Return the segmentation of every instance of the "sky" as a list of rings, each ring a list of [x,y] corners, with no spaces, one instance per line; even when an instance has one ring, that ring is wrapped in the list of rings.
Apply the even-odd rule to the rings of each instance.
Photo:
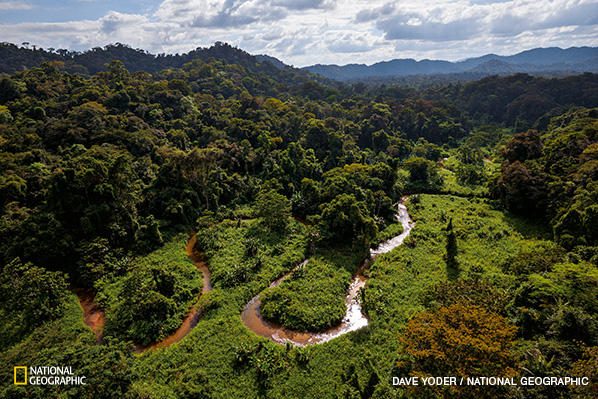
[[[81,50],[118,42],[155,53],[182,53],[220,41],[229,43],[253,54],[268,54],[292,65],[371,63],[398,58],[459,60],[491,53],[508,55],[536,47],[598,46],[598,0],[443,0],[439,1],[411,0],[390,1],[384,0],[71,0],[0,0],[0,41],[18,44],[26,42],[46,48]]]

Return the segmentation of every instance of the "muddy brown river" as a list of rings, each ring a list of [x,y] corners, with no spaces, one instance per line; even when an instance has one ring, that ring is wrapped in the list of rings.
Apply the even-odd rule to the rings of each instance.
[[[101,342],[102,338],[103,329],[105,322],[105,315],[103,311],[94,300],[95,294],[90,290],[74,290],[79,298],[80,305],[83,311],[85,324],[89,326],[96,336],[98,342]],[[169,346],[179,341],[187,335],[196,325],[201,315],[198,309],[194,306],[176,331],[162,340],[147,346],[135,346],[135,353],[141,353],[147,350],[161,348]],[[196,236],[194,235],[187,241],[186,248],[186,253],[203,275],[203,286],[200,295],[204,294],[212,289],[210,279],[210,272],[206,264],[202,259],[199,253],[195,250]]]
[[[370,251],[371,256],[360,265],[350,285],[345,299],[346,307],[345,316],[340,324],[318,333],[312,332],[295,331],[265,320],[261,316],[259,294],[252,298],[245,307],[241,314],[242,321],[248,328],[257,334],[282,344],[289,343],[299,346],[304,346],[326,342],[349,332],[358,330],[368,325],[368,320],[362,309],[359,296],[361,290],[365,285],[367,280],[363,273],[375,257],[380,254],[386,253],[401,245],[410,232],[414,225],[409,215],[403,199],[398,205],[396,217],[403,227],[403,232],[389,240],[382,243],[376,248]],[[89,290],[76,290],[84,316],[85,324],[89,326],[96,336],[98,342],[101,342],[105,318],[104,312],[94,300],[95,294]],[[201,312],[194,306],[176,331],[162,340],[147,346],[135,346],[135,353],[141,353],[148,350],[167,347],[183,339],[197,324],[201,316]],[[186,247],[186,253],[203,275],[203,286],[200,295],[212,290],[209,268],[195,248],[197,236],[193,235],[188,241]],[[291,276],[293,271],[299,268],[308,266],[308,261],[304,259],[302,263],[286,274],[271,283],[269,287],[275,287]]]
[[[147,346],[135,346],[135,353],[141,353],[147,350],[162,348],[167,347],[183,339],[197,324],[202,313],[194,306],[184,320],[180,327],[173,333],[162,340]],[[196,251],[195,247],[197,239],[195,233],[188,241],[186,247],[186,251],[189,258],[193,261],[195,265],[201,272],[203,276],[203,285],[200,295],[204,294],[212,289],[211,282],[211,274],[206,264],[203,260],[200,254]]]
[[[102,341],[102,334],[105,322],[105,316],[104,312],[95,301],[95,294],[92,290],[76,289],[75,292],[79,299],[79,302],[83,312],[84,319],[84,323],[91,328],[95,335],[97,343]]]

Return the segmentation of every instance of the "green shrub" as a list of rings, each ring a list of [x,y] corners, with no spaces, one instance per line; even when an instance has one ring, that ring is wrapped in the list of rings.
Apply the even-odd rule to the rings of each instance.
[[[278,323],[293,330],[306,331],[320,331],[339,323],[344,316],[346,308],[344,299],[350,280],[351,275],[345,270],[339,270],[321,258],[312,258],[305,266],[293,272],[290,278],[282,282],[279,286],[267,289],[261,296],[261,314],[267,319]]]

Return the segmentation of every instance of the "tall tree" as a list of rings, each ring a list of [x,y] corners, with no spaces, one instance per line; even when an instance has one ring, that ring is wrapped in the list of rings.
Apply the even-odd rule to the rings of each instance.
[[[456,259],[458,251],[457,240],[456,235],[453,229],[453,223],[452,218],[450,218],[446,228],[446,253],[445,257],[447,272],[449,279],[454,279],[458,278],[459,274],[459,267],[457,259]]]
[[[291,215],[291,203],[286,197],[273,190],[269,190],[260,192],[257,198],[256,205],[258,217],[261,217],[265,226],[273,231],[282,232],[287,228],[289,219]]]

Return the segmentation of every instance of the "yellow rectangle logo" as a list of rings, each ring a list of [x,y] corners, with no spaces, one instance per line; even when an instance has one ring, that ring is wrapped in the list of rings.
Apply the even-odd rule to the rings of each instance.
[[[27,366],[15,366],[14,369],[14,385],[27,385]],[[17,370],[23,370],[23,379],[19,379],[18,374],[22,374],[17,372],[19,371]]]

